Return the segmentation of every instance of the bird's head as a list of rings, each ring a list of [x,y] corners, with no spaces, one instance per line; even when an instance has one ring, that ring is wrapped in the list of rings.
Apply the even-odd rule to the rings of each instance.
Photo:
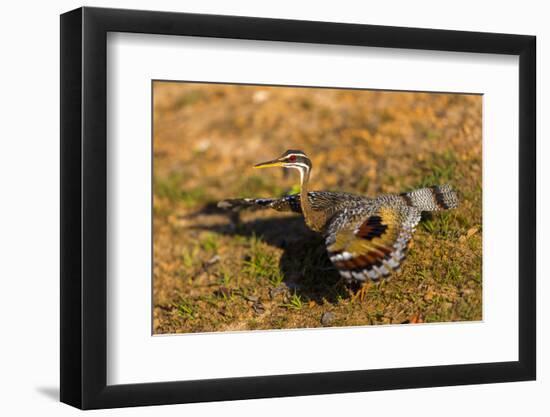
[[[303,151],[297,150],[286,150],[279,158],[261,163],[255,165],[254,168],[261,168],[276,167],[291,168],[298,169],[302,175],[305,173],[310,171],[311,167],[311,161]]]

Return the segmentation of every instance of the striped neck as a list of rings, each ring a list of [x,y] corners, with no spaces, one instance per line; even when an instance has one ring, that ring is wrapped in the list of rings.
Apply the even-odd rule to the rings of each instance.
[[[295,164],[293,167],[299,170],[301,179],[300,202],[306,225],[311,229],[318,232],[321,232],[326,222],[326,217],[324,213],[313,209],[308,196],[308,186],[310,175],[310,164]]]

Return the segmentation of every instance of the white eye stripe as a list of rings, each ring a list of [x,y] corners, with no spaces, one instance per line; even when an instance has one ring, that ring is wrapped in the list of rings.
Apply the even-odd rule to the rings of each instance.
[[[307,158],[305,154],[301,153],[291,153],[285,156],[286,157],[295,156],[299,156]]]
[[[303,163],[299,162],[292,162],[292,167],[295,167],[299,169],[309,169],[309,166]]]

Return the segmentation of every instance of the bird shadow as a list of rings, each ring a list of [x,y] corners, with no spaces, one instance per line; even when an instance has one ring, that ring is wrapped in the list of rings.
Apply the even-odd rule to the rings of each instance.
[[[323,236],[308,229],[301,216],[293,216],[262,218],[242,222],[238,213],[232,213],[218,208],[213,204],[207,204],[200,210],[189,216],[196,217],[200,215],[226,215],[229,221],[222,224],[195,224],[190,228],[208,231],[227,236],[256,237],[271,246],[279,248],[283,251],[279,263],[279,268],[283,277],[283,283],[289,291],[298,295],[305,301],[314,301],[320,304],[324,302],[335,303],[342,299],[349,299],[349,289],[341,279],[339,274],[330,261],[327,255]]]

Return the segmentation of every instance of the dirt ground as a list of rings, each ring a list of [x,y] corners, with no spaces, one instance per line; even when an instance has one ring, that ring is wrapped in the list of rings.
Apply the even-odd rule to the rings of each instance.
[[[154,231],[154,333],[171,333],[461,321],[482,320],[482,96],[473,95],[439,94],[186,83],[154,82],[154,124]],[[308,230],[299,215],[265,211],[244,212],[238,219],[216,208],[217,201],[228,198],[280,196],[298,191],[299,174],[291,169],[252,170],[252,165],[278,156],[287,149],[301,149],[311,157],[313,168],[310,189],[352,192],[372,196],[384,193],[408,191],[422,186],[451,183],[462,199],[458,209],[422,217],[401,272],[382,284],[369,284],[364,300],[354,297],[354,290],[342,283],[327,257],[322,237]]]

